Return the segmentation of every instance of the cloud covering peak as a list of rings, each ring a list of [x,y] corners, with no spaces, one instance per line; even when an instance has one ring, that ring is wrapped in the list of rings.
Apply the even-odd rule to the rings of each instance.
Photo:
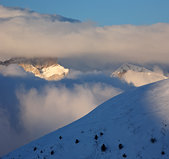
[[[168,43],[169,39],[169,24],[165,23],[161,23],[150,25],[141,26],[127,25],[117,25],[100,27],[96,26],[91,22],[74,23],[66,22],[62,22],[57,20],[53,20],[52,15],[44,15],[24,9],[14,8],[8,8],[0,6],[0,54],[1,57],[28,56],[42,56],[40,57],[47,56],[63,58],[74,57],[84,57],[101,59],[104,61],[112,62],[116,61],[121,62],[135,62],[142,63],[144,62],[149,63],[153,62],[164,63],[168,63],[169,57],[169,52],[168,54],[169,47]]]

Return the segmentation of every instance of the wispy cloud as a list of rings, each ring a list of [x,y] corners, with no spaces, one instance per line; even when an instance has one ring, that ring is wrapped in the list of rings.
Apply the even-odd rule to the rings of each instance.
[[[65,77],[68,79],[76,79],[86,77],[92,75],[90,76],[99,75],[103,75],[104,73],[100,71],[95,70],[89,71],[81,71],[73,69],[70,69],[69,72],[68,76]]]
[[[12,65],[6,66],[0,65],[0,73],[5,76],[26,76],[27,74],[21,67],[15,64],[10,64]]]
[[[14,83],[17,85],[16,89],[16,93],[7,98],[17,98],[18,103],[11,103],[13,109],[7,107],[3,101],[0,101],[0,148],[0,156],[13,150],[20,146],[29,142],[39,137],[70,123],[79,118],[83,116],[89,112],[97,106],[106,100],[122,92],[122,90],[113,87],[105,83],[92,83],[74,84],[70,87],[66,87],[65,84],[59,84],[59,86],[52,85],[48,84],[39,88],[31,87],[33,88],[27,88],[22,80],[22,83],[21,85]],[[10,89],[7,91],[15,91],[15,90],[10,90],[11,86],[3,87]],[[3,93],[4,90],[1,90],[0,93]],[[1,77],[6,79],[8,77]]]
[[[15,126],[11,124],[9,117],[9,113],[4,109],[0,108],[0,131],[1,129],[0,134],[0,148],[1,146],[0,152],[0,156],[5,154],[6,153],[15,149],[27,141],[29,137],[25,133],[25,131],[21,130],[22,131],[18,131],[13,127]]]
[[[110,61],[108,62],[118,61],[122,62],[127,61],[140,62],[138,63],[147,62],[151,62],[168,63],[169,57],[168,51],[169,49],[168,40],[169,42],[169,24],[161,23],[152,25],[144,26],[123,25],[119,26],[112,26],[98,27],[89,22],[79,23],[73,23],[65,22],[53,21],[51,17],[47,15],[43,15],[33,12],[26,10],[7,8],[1,6],[0,9],[1,16],[0,21],[0,41],[1,39],[0,48],[0,56],[49,56],[64,57],[81,56],[94,57],[103,61]]]
[[[39,136],[39,134],[43,134],[56,129],[65,125],[83,116],[89,112],[104,101],[115,95],[119,94],[121,91],[108,85],[99,83],[91,84],[87,84],[80,85],[76,85],[72,88],[67,88],[62,85],[60,88],[48,86],[43,89],[44,90],[39,91],[34,88],[28,91],[21,91],[17,92],[17,96],[20,102],[21,118],[27,131],[34,136]]]

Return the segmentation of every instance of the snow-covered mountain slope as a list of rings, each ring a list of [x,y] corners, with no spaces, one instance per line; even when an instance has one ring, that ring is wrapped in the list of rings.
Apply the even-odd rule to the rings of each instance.
[[[125,64],[123,65],[114,72],[113,71],[112,76],[117,77],[127,82],[127,83],[131,83],[135,85],[137,87],[151,83],[162,80],[169,78],[165,76],[161,73],[154,72],[147,69],[143,67],[138,66],[130,64]]]
[[[34,74],[37,78],[38,77],[48,80],[58,80],[62,79],[68,74],[69,70],[58,64],[54,64],[46,67],[43,67],[40,69],[35,66],[28,64],[19,64],[26,72],[30,72]]]
[[[67,69],[57,63],[57,58],[23,58],[13,58],[11,59],[0,63],[0,65],[4,65],[7,66],[13,64],[17,64],[23,68],[26,72],[30,72],[34,74],[37,78],[38,77],[48,80],[59,80],[63,78],[68,74],[69,70],[70,69]]]
[[[22,159],[41,158],[46,159],[50,158],[52,159],[56,158],[63,159],[108,159],[112,158],[119,159],[125,158],[134,159],[169,159],[169,103],[169,80],[165,80],[160,82],[155,83],[141,87],[135,89],[124,93],[111,99],[99,106],[89,114],[75,122],[28,144],[18,149],[3,157],[3,159],[9,158]]]

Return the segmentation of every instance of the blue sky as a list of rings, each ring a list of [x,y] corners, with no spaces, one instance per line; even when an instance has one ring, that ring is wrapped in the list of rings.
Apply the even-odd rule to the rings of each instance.
[[[58,14],[68,17],[78,19],[82,21],[90,20],[95,22],[99,25],[104,25],[133,24],[137,25],[152,24],[162,22],[169,23],[169,0],[70,0],[72,1],[64,0],[0,0],[0,4],[5,6],[18,7],[27,8],[41,13]]]

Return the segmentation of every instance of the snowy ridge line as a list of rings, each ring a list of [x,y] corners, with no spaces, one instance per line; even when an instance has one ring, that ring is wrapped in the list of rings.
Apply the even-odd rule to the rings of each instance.
[[[70,159],[82,159],[86,158],[91,159],[95,158],[99,159],[118,158],[125,158],[138,159],[142,158],[155,159],[169,159],[169,150],[168,152],[169,145],[168,141],[169,139],[169,105],[165,104],[169,102],[169,80],[162,81],[137,88],[119,95],[103,103],[87,115],[71,124],[57,130],[14,151],[3,157],[3,159],[10,158],[15,158],[19,159],[24,158],[42,158],[51,159],[55,158]]]

